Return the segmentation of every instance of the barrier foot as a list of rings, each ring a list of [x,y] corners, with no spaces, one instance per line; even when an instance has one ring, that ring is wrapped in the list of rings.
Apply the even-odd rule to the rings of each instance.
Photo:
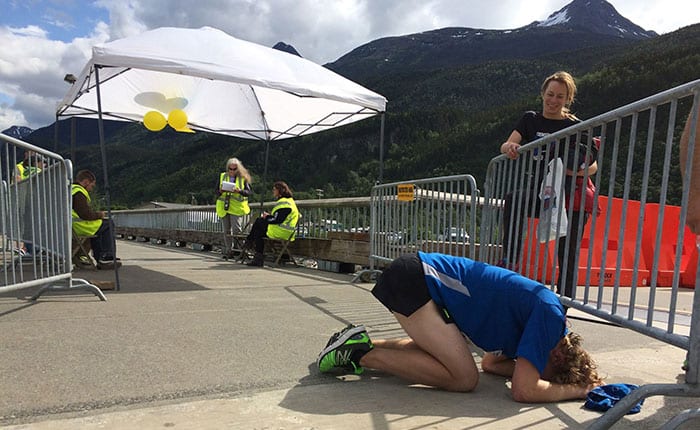
[[[673,430],[677,428],[682,424],[690,420],[696,419],[700,418],[700,408],[698,409],[689,409],[682,412],[678,415],[670,420],[659,429],[661,430]]]
[[[90,283],[86,280],[73,278],[69,285],[46,285],[39,289],[29,300],[36,301],[43,293],[51,291],[66,291],[85,290],[93,293],[102,301],[106,301],[106,297],[100,288],[95,285]]]
[[[355,274],[350,283],[354,283],[361,279],[364,282],[376,282],[377,278],[382,272],[381,270],[373,269],[363,269]]]

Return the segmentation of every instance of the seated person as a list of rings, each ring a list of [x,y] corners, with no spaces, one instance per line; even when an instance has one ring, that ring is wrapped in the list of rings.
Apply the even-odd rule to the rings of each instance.
[[[278,181],[273,184],[272,194],[277,201],[271,213],[263,212],[260,217],[254,223],[244,245],[244,249],[250,249],[254,247],[255,251],[255,257],[247,264],[250,266],[263,266],[264,256],[264,237],[287,240],[294,234],[299,217],[299,212],[292,197],[292,192],[286,183],[281,181]]]
[[[113,221],[105,219],[106,215],[104,211],[94,211],[90,205],[91,199],[89,192],[96,186],[96,176],[90,170],[82,170],[77,173],[71,189],[72,199],[72,221],[73,231],[79,236],[96,236],[91,239],[91,246],[94,257],[97,261],[97,268],[112,268],[115,259],[113,230],[114,231]],[[117,262],[118,267],[122,264]]]

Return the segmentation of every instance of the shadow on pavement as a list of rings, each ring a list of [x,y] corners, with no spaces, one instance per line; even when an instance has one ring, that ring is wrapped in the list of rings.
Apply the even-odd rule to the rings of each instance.
[[[186,291],[207,290],[207,288],[187,280],[160,272],[133,265],[124,265],[119,269],[120,291],[115,291],[110,289],[104,290],[105,294],[144,293],[152,293]],[[115,274],[114,270],[91,270],[86,269],[73,271],[73,278],[86,280],[90,282],[94,281],[103,282],[115,282]],[[73,292],[62,290],[63,291],[48,292],[43,294],[37,301],[49,301],[53,298],[77,297],[78,296],[95,297],[94,295],[83,290]],[[0,298],[16,298],[22,300],[28,300],[42,286],[36,286],[7,292],[0,293]]]
[[[329,382],[311,387],[309,385],[318,382],[318,370],[313,362],[309,367],[310,377],[301,379],[299,384],[288,391],[278,406],[298,412],[315,415],[338,416],[358,414],[369,415],[374,429],[393,428],[403,422],[400,428],[409,428],[409,422],[429,427],[433,425],[461,428],[468,423],[487,425],[497,429],[500,422],[516,417],[522,422],[522,414],[537,409],[546,412],[540,420],[534,417],[530,425],[546,427],[551,420],[566,422],[571,429],[580,426],[576,420],[571,419],[554,405],[526,405],[513,402],[504,378],[481,373],[478,388],[473,393],[454,393],[418,385],[410,385],[395,377],[367,370],[363,375],[323,375]],[[313,401],[310,401],[309,390],[313,390]],[[504,424],[502,428],[512,428],[510,424]]]

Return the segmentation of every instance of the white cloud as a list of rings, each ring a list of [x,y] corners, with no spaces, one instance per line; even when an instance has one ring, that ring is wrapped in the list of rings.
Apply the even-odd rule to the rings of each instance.
[[[620,14],[646,30],[653,30],[660,34],[671,32],[688,25],[698,23],[700,19],[700,3],[696,0],[641,1],[635,0],[608,0]]]
[[[1,108],[0,117],[0,131],[12,125],[27,125],[33,128],[44,126],[52,122],[55,116],[55,106],[65,93],[67,89],[63,79],[66,73],[79,73],[87,59],[92,45],[106,40],[105,25],[97,26],[91,37],[76,39],[69,43],[48,39],[46,32],[33,26],[21,28],[0,27],[0,45],[4,47],[0,52],[0,92],[5,100],[14,100],[11,106],[6,105]],[[22,122],[9,122],[24,118]]]
[[[489,0],[197,0],[98,0],[90,2],[62,0],[62,11],[57,11],[54,0],[21,2],[11,0],[10,10],[22,10],[26,16],[36,16],[36,23],[22,24],[0,21],[0,131],[12,125],[25,125],[35,128],[53,123],[55,105],[68,91],[62,77],[67,73],[78,74],[82,69],[94,44],[142,33],[146,30],[164,26],[198,28],[204,26],[216,27],[236,37],[269,46],[281,41],[293,45],[304,57],[321,64],[334,61],[357,47],[381,37],[402,35],[453,26],[492,29],[511,29],[544,19],[567,4],[571,0],[544,0],[533,2],[514,0],[493,1]],[[693,23],[700,17],[700,3],[695,0],[609,0],[622,15],[646,29],[665,33]],[[70,40],[51,40],[54,31],[77,27]],[[108,23],[100,22],[106,11],[109,15]]]
[[[13,108],[8,104],[4,103],[0,103],[0,131],[4,130],[14,125],[18,125],[25,124],[29,123],[25,118],[22,112]]]
[[[120,0],[116,1],[112,0],[101,0],[95,3],[109,11],[109,27],[104,28],[110,35],[109,40],[113,40],[139,34],[151,28],[155,28],[161,26],[151,27],[146,26],[139,17],[142,8],[139,1],[130,0],[126,1]],[[167,2],[164,2],[160,1],[146,2],[146,4],[152,3],[160,7],[167,7]]]

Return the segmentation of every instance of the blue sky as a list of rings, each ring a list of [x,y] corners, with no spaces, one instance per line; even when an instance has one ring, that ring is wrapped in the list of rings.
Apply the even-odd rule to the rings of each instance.
[[[495,2],[491,0],[199,0],[195,2],[182,0],[0,0],[0,131],[16,124],[38,129],[54,122],[55,107],[69,89],[62,79],[66,73],[78,74],[89,57],[93,45],[137,34],[150,29],[165,26],[197,28],[204,26],[216,27],[236,37],[269,46],[281,41],[291,44],[305,57],[320,64],[332,62],[353,49],[375,39],[453,26],[492,29],[511,29],[546,19],[549,15],[565,6],[571,0],[502,0]],[[609,0],[619,13],[645,29],[663,34],[700,21],[700,0]]]
[[[31,0],[2,0],[0,3],[7,3],[7,7],[2,7],[2,14],[0,18],[0,24],[19,28],[31,26],[36,26],[45,30],[48,38],[57,40],[68,41],[85,35],[90,33],[99,20],[107,22],[110,14],[106,8],[97,6],[94,1],[62,0],[45,1]]]

